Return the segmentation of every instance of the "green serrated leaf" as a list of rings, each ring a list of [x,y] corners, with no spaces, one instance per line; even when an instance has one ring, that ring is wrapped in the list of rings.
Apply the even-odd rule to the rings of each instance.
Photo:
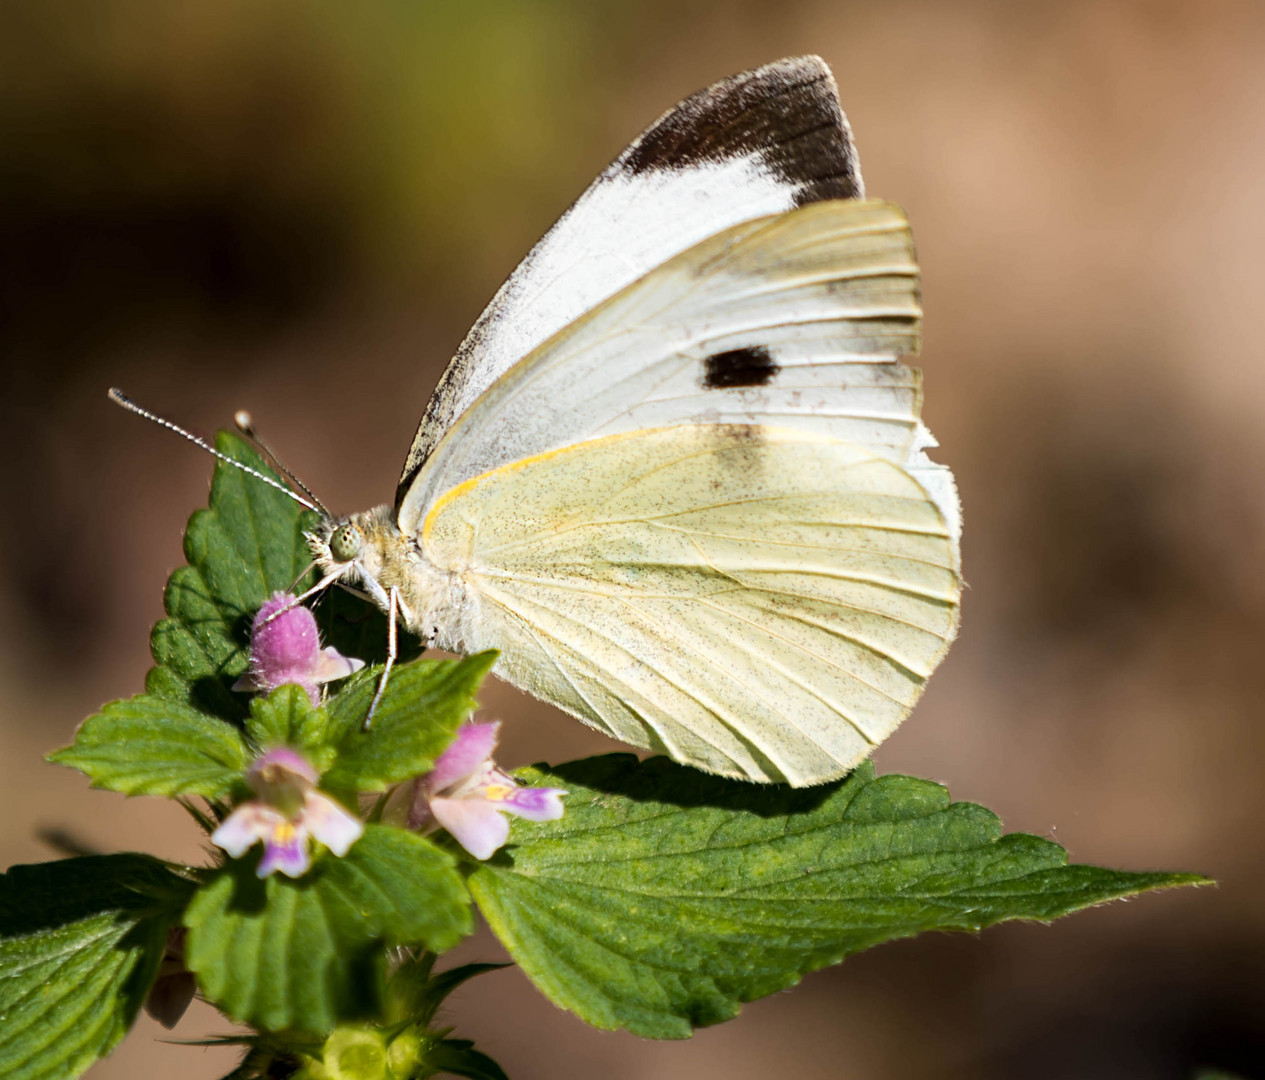
[[[193,514],[184,535],[187,564],[169,577],[164,602],[169,617],[157,623],[151,636],[151,650],[157,665],[146,677],[147,692],[176,700],[237,723],[245,719],[248,697],[231,690],[231,685],[247,666],[250,626],[255,610],[275,592],[289,588],[312,561],[303,534],[316,526],[319,518],[280,492],[231,466],[216,462],[208,507]],[[346,655],[373,662],[385,659],[387,637],[385,616],[375,608],[339,590],[331,588],[315,610],[323,641]],[[244,439],[230,432],[219,432],[215,443],[220,452],[276,479],[276,475]],[[419,642],[409,634],[401,634],[400,655],[405,661],[420,652]],[[310,572],[296,583],[301,591],[315,582]]]
[[[730,1019],[743,1003],[794,985],[802,975],[879,943],[932,930],[977,930],[1010,918],[1049,920],[1090,905],[1156,888],[1204,882],[1197,875],[1123,872],[1067,864],[1066,851],[1050,841],[1019,833],[1003,836],[998,818],[982,806],[952,802],[941,785],[904,776],[875,777],[869,762],[838,783],[810,789],[770,788],[711,777],[661,758],[641,762],[629,755],[606,755],[551,770],[519,772],[528,783],[569,789],[564,819],[540,825],[515,819],[509,847],[470,876],[469,885],[486,919],[523,969],[549,998],[595,1026],[659,1038],[686,1038],[693,1028]]]
[[[379,1015],[383,999],[382,945],[420,945],[437,952],[450,947],[472,930],[469,897],[452,858],[421,836],[394,827],[367,825],[363,836],[343,859],[324,854],[310,873],[295,881],[275,875],[261,882],[253,875],[254,859],[234,860],[196,895],[186,912],[186,962],[206,996],[234,1018],[270,1030],[328,1031],[340,1020]]]
[[[151,695],[143,695],[109,704],[81,725],[71,746],[49,755],[48,760],[83,771],[95,786],[132,795],[198,795],[213,799],[225,796],[239,779],[250,758],[238,729],[179,702]]]
[[[265,697],[255,698],[250,704],[250,715],[246,722],[247,734],[260,751],[283,745],[307,751],[318,771],[326,767],[326,738],[328,719],[324,709],[312,706],[305,689],[296,685],[282,685]]]
[[[216,462],[208,509],[195,512],[187,525],[184,548],[188,565],[175,570],[168,582],[164,601],[169,617],[155,625],[150,645],[158,667],[147,676],[147,689],[233,721],[244,720],[248,697],[229,688],[247,667],[250,622],[256,609],[275,592],[286,589],[311,561],[302,533],[305,525],[302,508],[285,495],[235,468]],[[244,439],[223,431],[215,439],[218,451],[270,476],[275,475]]]
[[[382,792],[391,785],[430,770],[436,758],[452,740],[460,723],[476,708],[475,692],[496,659],[496,652],[486,652],[460,660],[421,660],[395,668],[368,733],[360,731],[376,687],[378,670],[361,672],[327,703],[331,737],[341,742],[338,760],[323,780],[332,788],[369,792]]]
[[[130,854],[85,857],[44,864],[12,867],[0,880],[0,1075],[9,1080],[61,1080],[76,1076],[109,1051],[129,1029],[158,969],[168,934],[193,886],[151,857]]]

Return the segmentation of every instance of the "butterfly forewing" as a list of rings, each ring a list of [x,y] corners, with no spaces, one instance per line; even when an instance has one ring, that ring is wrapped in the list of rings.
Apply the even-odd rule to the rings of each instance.
[[[787,58],[722,81],[684,100],[666,113],[616,159],[536,245],[494,297],[459,348],[428,405],[407,458],[397,493],[397,508],[439,437],[498,377],[568,323],[679,252],[735,224],[820,200],[860,197],[863,193],[860,168],[830,69],[818,56]]]
[[[762,423],[803,428],[861,444],[906,466],[934,468],[919,451],[931,441],[917,418],[921,397],[917,372],[894,359],[918,348],[920,321],[917,269],[907,223],[899,208],[880,202],[840,199],[732,227],[672,259],[565,329],[502,377],[452,427],[406,497],[398,513],[401,530],[414,535],[425,508],[451,487],[506,463],[595,436],[678,423]],[[953,521],[957,504],[950,498],[941,509]]]

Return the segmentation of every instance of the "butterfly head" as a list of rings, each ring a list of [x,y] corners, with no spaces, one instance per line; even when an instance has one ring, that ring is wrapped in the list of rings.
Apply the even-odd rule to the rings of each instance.
[[[390,534],[398,535],[385,506],[372,511],[340,517],[330,516],[323,518],[315,530],[307,534],[308,545],[324,577],[354,585],[362,585],[371,593],[377,592],[369,582],[376,582],[381,566],[381,551]]]
[[[409,545],[395,524],[390,508],[383,505],[373,510],[342,517],[326,517],[307,537],[309,547],[325,581],[338,582],[366,593],[383,608],[387,607],[390,587],[397,586],[403,600],[411,591],[408,551]]]
[[[351,521],[344,521],[333,529],[327,542],[327,549],[331,561],[340,564],[351,564],[362,554],[364,547],[364,537],[355,523]]]
[[[425,641],[443,637],[440,647],[451,648],[458,636],[447,633],[451,626],[461,631],[460,588],[452,573],[433,566],[417,542],[401,532],[390,507],[384,505],[368,511],[347,516],[325,518],[307,537],[309,547],[325,581],[340,584],[365,593],[385,611],[390,609],[390,592],[395,589],[397,610],[404,624]]]

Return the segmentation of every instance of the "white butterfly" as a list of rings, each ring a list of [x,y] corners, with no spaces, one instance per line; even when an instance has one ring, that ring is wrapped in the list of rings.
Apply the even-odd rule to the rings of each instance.
[[[722,775],[803,786],[839,778],[869,754],[908,714],[957,631],[960,591],[960,510],[951,474],[923,454],[935,441],[920,421],[920,374],[898,358],[918,351],[921,310],[913,243],[902,211],[864,196],[859,166],[831,72],[819,57],[789,58],[720,82],[671,109],[614,161],[536,246],[491,301],[439,382],[409,452],[393,505],[326,522],[309,540],[325,579],[360,588],[432,645],[458,652],[500,649],[499,676],[625,742]]]

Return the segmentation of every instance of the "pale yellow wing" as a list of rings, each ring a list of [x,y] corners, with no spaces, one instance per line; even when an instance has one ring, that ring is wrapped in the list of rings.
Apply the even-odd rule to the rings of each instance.
[[[956,546],[938,506],[903,467],[863,447],[807,432],[756,425],[693,424],[607,436],[514,462],[462,483],[438,500],[423,523],[424,554],[436,565],[459,575],[466,595],[458,645],[466,649],[499,648],[501,676],[626,743],[663,751],[680,761],[723,775],[807,785],[839,777],[861,760],[905,718],[956,631],[960,588]]]

